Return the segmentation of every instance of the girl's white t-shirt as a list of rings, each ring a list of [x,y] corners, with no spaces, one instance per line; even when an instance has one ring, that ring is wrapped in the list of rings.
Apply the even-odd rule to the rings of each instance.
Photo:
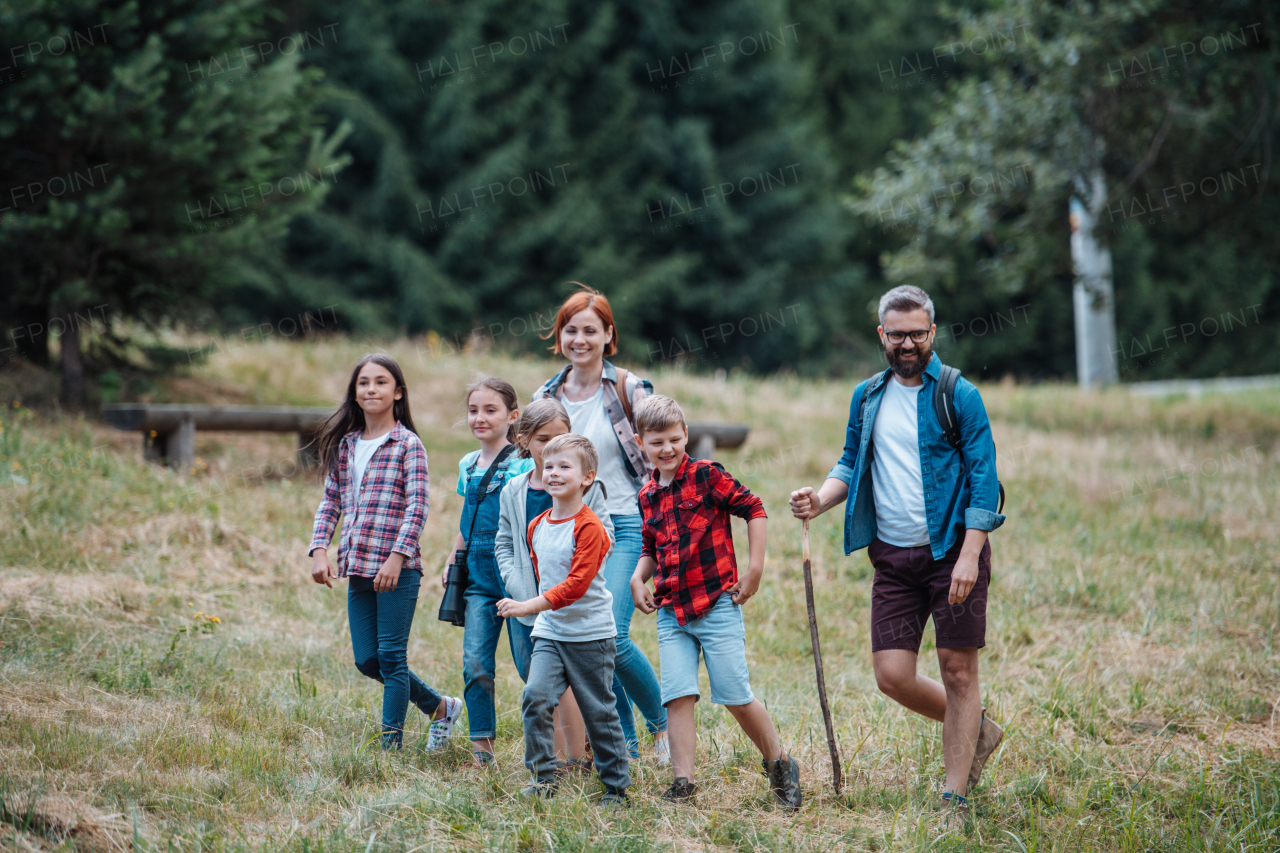
[[[570,424],[573,432],[582,435],[592,441],[600,458],[597,479],[603,482],[607,492],[606,509],[613,516],[636,515],[640,513],[638,498],[639,488],[627,469],[624,455],[604,405],[602,387],[588,400],[573,402],[564,397],[559,398],[570,416]]]
[[[377,449],[387,441],[390,435],[390,430],[385,434],[376,438],[368,440],[357,438],[352,462],[354,469],[354,481],[357,486],[357,496],[362,492],[364,475],[368,464]]]

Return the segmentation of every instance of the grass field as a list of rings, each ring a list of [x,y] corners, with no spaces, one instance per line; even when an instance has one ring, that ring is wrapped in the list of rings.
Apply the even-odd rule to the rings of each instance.
[[[746,609],[753,687],[775,715],[785,745],[802,763],[807,805],[795,816],[772,810],[755,752],[720,708],[700,702],[699,800],[695,806],[662,807],[656,798],[670,780],[648,760],[632,766],[636,807],[616,817],[597,813],[595,780],[568,787],[553,802],[529,804],[513,796],[524,781],[518,679],[503,646],[499,653],[499,762],[493,772],[471,770],[465,735],[442,754],[421,753],[426,720],[411,708],[406,750],[388,756],[376,747],[380,690],[352,667],[343,589],[324,590],[309,582],[306,548],[320,484],[293,467],[293,436],[201,433],[197,475],[185,478],[143,463],[138,437],[14,402],[39,398],[40,376],[0,373],[0,845],[6,849],[382,851],[479,850],[740,850],[1274,851],[1280,848],[1280,578],[1279,393],[1153,401],[1116,392],[1087,396],[1068,386],[983,386],[997,441],[1009,521],[996,534],[988,642],[981,664],[986,704],[1009,732],[975,796],[976,824],[968,835],[930,836],[925,820],[942,778],[940,727],[901,710],[874,689],[867,624],[872,573],[864,553],[843,557],[838,513],[813,523],[814,557],[826,671],[848,783],[835,796],[814,685],[800,565],[800,528],[785,509],[789,489],[819,482],[839,455],[852,383],[687,375],[652,369],[657,388],[680,399],[693,419],[747,423],[753,430],[745,447],[720,458],[764,500],[771,517],[767,570],[761,592]],[[430,577],[411,638],[410,665],[430,683],[454,695],[461,693],[461,631],[435,620],[438,569],[457,528],[460,500],[452,491],[458,457],[474,446],[463,417],[461,389],[474,370],[505,376],[526,396],[554,369],[550,362],[475,356],[433,358],[406,341],[387,347],[406,366],[413,410],[435,474],[423,550]],[[311,344],[273,344],[216,354],[191,374],[157,387],[155,400],[331,405],[364,345],[335,339]],[[637,613],[632,634],[656,662],[654,620]],[[921,667],[935,672],[929,628]]]

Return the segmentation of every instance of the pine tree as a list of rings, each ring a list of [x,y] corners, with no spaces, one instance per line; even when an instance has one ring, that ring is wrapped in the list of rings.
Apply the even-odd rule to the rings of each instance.
[[[346,119],[354,128],[347,147],[356,161],[321,212],[301,218],[291,236],[291,259],[301,275],[334,279],[367,310],[368,321],[463,337],[475,328],[524,350],[542,346],[532,333],[578,279],[599,288],[614,300],[626,355],[640,363],[678,357],[706,367],[746,365],[763,370],[801,364],[828,351],[858,272],[846,257],[852,219],[840,208],[837,164],[817,124],[803,111],[812,71],[801,58],[807,36],[781,2],[738,2],[692,8],[673,2],[487,2],[316,3],[304,9],[300,27],[338,22],[339,47],[313,54],[340,93],[325,104],[335,122]]]
[[[268,8],[247,0],[217,4],[186,0],[33,2],[20,15],[0,19],[0,43],[12,45],[10,79],[0,90],[0,172],[7,197],[0,199],[0,255],[7,284],[0,296],[3,313],[16,319],[5,344],[40,361],[46,356],[50,334],[59,336],[63,402],[75,406],[82,398],[81,339],[85,329],[117,317],[144,319],[188,315],[223,289],[247,278],[269,276],[271,253],[291,216],[318,205],[343,162],[319,136],[315,107],[319,74],[262,42]]]

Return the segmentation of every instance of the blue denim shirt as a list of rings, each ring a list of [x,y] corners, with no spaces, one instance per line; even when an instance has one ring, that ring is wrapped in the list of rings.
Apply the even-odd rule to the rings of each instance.
[[[923,374],[924,384],[917,409],[920,460],[931,551],[935,559],[941,559],[968,527],[990,532],[1003,524],[1005,516],[997,513],[998,493],[994,444],[987,415],[977,388],[961,376],[955,386],[955,405],[961,429],[963,455],[947,444],[933,406],[934,389],[942,364],[935,352]],[[877,534],[871,467],[872,452],[871,435],[889,369],[857,385],[852,397],[844,454],[827,476],[842,480],[849,485],[845,517],[845,555],[868,546]],[[864,393],[868,398],[864,429],[859,428],[858,415]]]

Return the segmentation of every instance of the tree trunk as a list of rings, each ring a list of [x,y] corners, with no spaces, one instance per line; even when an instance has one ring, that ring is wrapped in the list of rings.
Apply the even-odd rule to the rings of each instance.
[[[1095,388],[1118,382],[1112,263],[1109,247],[1099,239],[1096,228],[1107,199],[1105,174],[1100,165],[1095,164],[1086,175],[1078,175],[1073,182],[1076,190],[1070,201],[1071,249],[1075,278],[1073,294],[1077,373],[1080,388]]]
[[[50,359],[48,341],[48,323],[51,312],[47,305],[38,306],[24,305],[14,308],[12,323],[7,322],[3,333],[6,339],[0,343],[5,347],[11,347],[12,351],[4,351],[3,356],[12,356],[42,368],[50,367]]]
[[[61,402],[65,408],[76,410],[80,409],[83,403],[83,393],[84,377],[78,323],[68,322],[60,335]],[[70,311],[67,316],[74,316]]]

